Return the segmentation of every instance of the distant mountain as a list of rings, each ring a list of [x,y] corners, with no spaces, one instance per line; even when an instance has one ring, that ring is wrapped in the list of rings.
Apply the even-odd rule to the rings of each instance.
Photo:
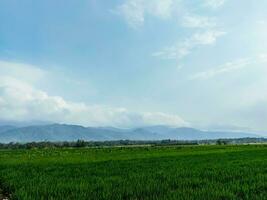
[[[47,141],[75,141],[79,139],[90,141],[97,141],[120,140],[161,140],[165,139],[180,140],[199,140],[208,139],[231,138],[258,137],[260,136],[250,133],[236,132],[219,132],[203,131],[191,128],[185,127],[178,128],[165,126],[157,126],[145,127],[133,129],[121,129],[110,127],[86,127],[74,125],[56,124],[49,125],[43,125],[22,127],[8,126],[0,126],[0,143],[16,142]]]
[[[259,137],[258,135],[250,133],[243,132],[239,132],[219,131],[202,131],[197,129],[186,127],[182,127],[178,128],[165,126],[150,126],[152,127],[148,127],[142,128],[146,131],[152,132],[158,134],[161,138],[166,139],[166,135],[168,139],[189,140],[197,140],[210,139],[231,138],[236,138],[255,137]]]
[[[7,125],[3,125],[5,126],[0,126],[0,133],[1,133],[17,128],[15,126]]]

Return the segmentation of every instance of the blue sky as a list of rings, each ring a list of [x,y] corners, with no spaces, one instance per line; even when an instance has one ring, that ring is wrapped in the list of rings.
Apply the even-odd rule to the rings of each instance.
[[[267,67],[267,2],[263,0],[256,1],[244,0],[116,0],[109,1],[99,0],[48,0],[44,1],[28,0],[1,0],[0,5],[0,112],[1,120],[11,120],[20,121],[35,120],[82,124],[88,126],[113,126],[126,127],[163,124],[175,126],[191,126],[206,129],[218,129],[267,131]]]

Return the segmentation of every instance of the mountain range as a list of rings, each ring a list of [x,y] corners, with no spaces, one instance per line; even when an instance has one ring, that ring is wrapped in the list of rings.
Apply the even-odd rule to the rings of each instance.
[[[230,138],[261,137],[257,135],[252,133],[239,132],[209,131],[204,131],[192,128],[185,127],[175,128],[177,127],[159,126],[154,126],[137,128],[129,129],[122,129],[111,127],[85,127],[76,125],[56,124],[51,124],[47,125],[38,125],[22,127],[10,126],[0,126],[0,143],[19,142],[23,143],[28,142],[53,141],[75,141],[79,139],[89,141],[101,141],[124,140],[162,140],[166,139],[177,140],[196,140],[215,139]]]

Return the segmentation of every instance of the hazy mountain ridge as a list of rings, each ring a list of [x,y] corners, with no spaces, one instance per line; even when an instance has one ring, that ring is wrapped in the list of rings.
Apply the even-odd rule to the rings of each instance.
[[[18,128],[17,127],[9,125],[3,125],[5,126],[0,126],[0,133],[1,133],[11,130]]]
[[[0,143],[16,142],[49,141],[74,141],[79,139],[91,141],[123,140],[161,140],[165,139],[182,140],[197,140],[208,139],[231,138],[258,137],[258,135],[250,133],[240,132],[229,132],[207,131],[202,131],[194,128],[182,127],[178,128],[165,126],[154,126],[131,129],[122,129],[110,127],[85,127],[76,125],[56,124],[49,125],[43,125],[22,127],[6,126],[0,126]]]

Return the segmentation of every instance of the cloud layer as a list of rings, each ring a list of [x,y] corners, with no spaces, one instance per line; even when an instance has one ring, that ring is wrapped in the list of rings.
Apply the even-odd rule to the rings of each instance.
[[[155,125],[185,126],[189,124],[178,116],[157,112],[131,112],[124,108],[116,108],[107,106],[72,102],[58,96],[51,96],[39,89],[37,89],[32,85],[39,81],[37,79],[31,80],[31,75],[38,75],[42,77],[44,72],[34,66],[16,63],[2,62],[1,60],[0,65],[1,70],[0,79],[0,120],[30,121],[32,120],[77,124],[88,126],[105,126],[128,127]],[[10,71],[7,69],[14,69]]]

